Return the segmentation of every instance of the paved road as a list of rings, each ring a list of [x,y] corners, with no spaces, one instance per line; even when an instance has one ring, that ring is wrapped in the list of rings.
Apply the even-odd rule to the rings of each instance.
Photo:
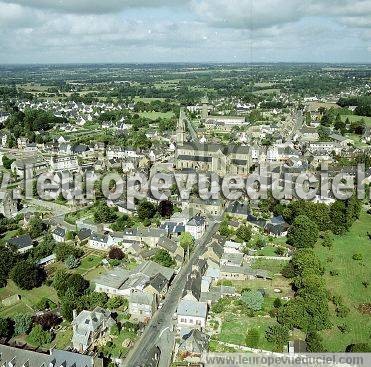
[[[303,114],[301,110],[298,110],[295,114],[294,119],[294,123],[293,128],[290,134],[289,133],[289,138],[292,139],[295,135],[303,126],[304,122],[304,118]]]
[[[172,342],[174,335],[171,330],[173,325],[173,316],[176,311],[178,303],[182,295],[188,275],[192,272],[192,266],[202,253],[213,236],[219,228],[219,222],[211,222],[207,231],[203,237],[198,241],[196,247],[187,264],[184,265],[174,279],[172,285],[170,286],[164,302],[162,308],[156,312],[141,337],[128,355],[123,364],[126,367],[140,367],[146,362],[145,357],[145,352],[151,349],[152,347],[157,346],[161,349],[161,365],[169,365],[167,361],[171,361],[172,346]]]

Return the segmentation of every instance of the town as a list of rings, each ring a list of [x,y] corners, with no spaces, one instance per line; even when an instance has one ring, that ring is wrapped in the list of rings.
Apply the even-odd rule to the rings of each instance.
[[[0,210],[0,366],[42,367],[202,366],[204,354],[238,352],[272,354],[318,352],[370,352],[370,323],[371,159],[371,70],[369,65],[275,64],[247,65],[189,64],[111,65],[0,66],[0,176],[2,180]],[[218,182],[229,176],[236,182],[263,174],[263,167],[276,175],[266,178],[267,196],[253,198],[245,192],[233,199],[222,195],[203,197],[199,185],[190,185],[187,199],[175,180],[156,196],[149,190],[129,202],[127,190],[141,191],[128,178],[140,174],[149,180],[159,174],[188,178],[191,173],[207,177],[204,189],[210,189],[212,177]],[[289,197],[277,194],[282,185],[291,186],[302,175],[344,186],[345,199],[338,198],[330,188],[324,193],[308,178],[303,190],[313,193],[308,201],[295,192]],[[59,184],[64,173],[81,179],[77,196]],[[119,176],[127,189],[117,196]],[[363,198],[354,188],[363,188]],[[362,175],[357,175],[357,167],[362,167]]]

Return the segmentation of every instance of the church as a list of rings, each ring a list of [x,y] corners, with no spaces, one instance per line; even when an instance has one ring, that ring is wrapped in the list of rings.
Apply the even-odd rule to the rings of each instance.
[[[248,176],[251,165],[251,154],[250,147],[233,145],[228,146],[220,144],[216,144],[185,142],[185,129],[186,117],[183,109],[181,110],[177,128],[176,167],[177,170],[192,170],[200,172],[212,172],[216,173],[220,176],[224,176],[228,174]]]

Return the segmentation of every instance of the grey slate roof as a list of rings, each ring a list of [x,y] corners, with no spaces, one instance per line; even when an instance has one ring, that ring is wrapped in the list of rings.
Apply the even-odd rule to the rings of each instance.
[[[52,350],[50,354],[46,354],[38,352],[26,350],[4,345],[0,345],[0,364],[8,366],[8,362],[12,362],[14,366],[18,366],[39,367],[43,366],[58,367],[103,367],[103,360],[99,358],[94,358],[90,356],[80,354],[56,349]]]
[[[9,239],[8,242],[9,245],[14,246],[18,249],[21,249],[26,248],[32,246],[33,242],[29,234],[25,234],[25,235],[20,236]]]
[[[178,315],[184,316],[188,316],[201,317],[206,318],[207,312],[207,305],[204,303],[196,301],[190,300],[181,300],[178,305],[177,312]]]

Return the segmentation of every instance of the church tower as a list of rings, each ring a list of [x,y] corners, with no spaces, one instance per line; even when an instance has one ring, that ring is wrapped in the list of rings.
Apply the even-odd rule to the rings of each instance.
[[[186,132],[185,121],[186,117],[185,116],[185,112],[183,108],[180,109],[180,114],[177,126],[176,135],[177,144],[178,146],[182,146],[184,144],[185,138],[185,130]]]

